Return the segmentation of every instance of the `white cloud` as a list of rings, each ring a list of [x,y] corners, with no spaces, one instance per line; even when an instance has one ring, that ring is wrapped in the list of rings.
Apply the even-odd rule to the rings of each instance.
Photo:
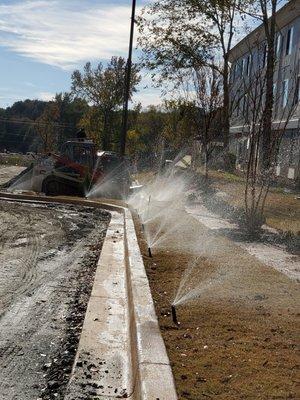
[[[12,4],[0,4],[0,44],[23,56],[28,57],[42,63],[70,70],[88,60],[110,59],[112,55],[126,55],[128,46],[130,11],[130,6],[109,5],[109,2],[96,6],[91,3],[77,0],[72,1],[58,0],[32,0],[20,1]]]
[[[134,101],[134,103],[141,103],[143,107],[146,107],[150,105],[160,105],[162,102],[162,98],[160,97],[160,93],[156,91],[149,91],[147,92],[142,92],[144,93],[139,92],[136,94],[135,94],[133,99]]]
[[[40,100],[49,101],[54,100],[55,94],[50,92],[40,92],[35,96]]]

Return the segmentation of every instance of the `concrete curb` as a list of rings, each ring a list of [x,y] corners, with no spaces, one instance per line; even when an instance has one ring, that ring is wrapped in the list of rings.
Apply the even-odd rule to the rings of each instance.
[[[82,400],[124,398],[135,400],[177,400],[177,396],[172,372],[165,346],[160,331],[147,276],[136,236],[134,224],[131,213],[128,209],[106,202],[85,200],[74,198],[46,197],[0,193],[0,200],[11,200],[48,203],[69,204],[102,208],[111,212],[111,219],[98,264],[91,296],[88,305],[73,369],[66,393],[65,400]]]
[[[137,379],[136,386],[136,399],[147,400],[176,400],[177,396],[172,372],[165,346],[160,331],[147,276],[136,236],[135,229],[131,213],[127,208],[124,212],[125,220],[125,238],[127,257],[126,256],[127,265],[128,281],[130,285],[128,298],[131,304],[131,335],[134,342],[132,352],[136,358]]]

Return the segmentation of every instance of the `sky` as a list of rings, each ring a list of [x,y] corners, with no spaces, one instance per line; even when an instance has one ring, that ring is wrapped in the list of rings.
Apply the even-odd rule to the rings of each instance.
[[[16,101],[28,98],[33,99],[49,100],[53,98],[55,93],[70,90],[72,72],[76,69],[81,69],[86,62],[90,61],[95,65],[100,61],[104,63],[114,56],[122,56],[127,58],[131,10],[131,0],[0,0],[0,107],[8,107]],[[151,80],[145,75],[138,91],[134,98],[135,102],[141,102],[143,106],[160,103],[160,91],[151,87]],[[138,10],[150,0],[138,0]],[[137,51],[134,58],[137,59]]]
[[[0,107],[8,107],[18,100],[23,100],[27,98],[49,100],[53,98],[56,93],[70,90],[72,72],[76,69],[81,69],[87,61],[91,61],[94,66],[99,62],[105,63],[113,56],[123,56],[127,59],[131,11],[131,0],[0,0]],[[148,105],[161,103],[160,90],[152,87],[150,77],[143,71],[143,79],[139,87],[138,93],[134,95],[134,102],[141,102],[144,107]],[[137,0],[137,14],[144,5],[154,0]],[[138,51],[135,51],[134,60],[138,61]],[[287,0],[279,0],[280,6],[284,4]]]

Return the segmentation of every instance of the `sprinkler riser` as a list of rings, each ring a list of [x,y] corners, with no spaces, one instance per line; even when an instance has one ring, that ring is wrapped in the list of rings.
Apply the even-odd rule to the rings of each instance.
[[[149,257],[153,258],[152,257],[152,254],[151,249],[152,248],[148,247],[148,253]]]
[[[174,323],[178,328],[179,324],[179,323],[177,319],[176,309],[174,305],[171,306],[172,319]]]

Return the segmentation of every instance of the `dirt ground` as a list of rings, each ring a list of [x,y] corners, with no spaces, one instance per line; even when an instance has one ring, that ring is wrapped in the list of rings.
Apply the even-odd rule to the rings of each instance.
[[[299,298],[298,284],[279,272],[263,264],[226,238],[211,231],[190,216],[177,210],[174,216],[174,223],[180,219],[185,221],[169,234],[166,226],[160,234],[165,236],[158,246],[152,249],[153,258],[149,258],[143,231],[136,217],[136,228],[139,239],[161,329],[173,370],[179,399],[199,400],[204,399],[265,399],[299,399],[297,388],[297,375],[299,378],[299,353],[297,353],[297,341],[299,337]],[[189,293],[197,294],[196,298],[176,306],[180,327],[176,328],[171,319],[170,312],[170,305],[173,301],[184,275],[186,282],[180,294],[188,298]],[[151,229],[157,229],[154,222]]]
[[[25,167],[19,166],[8,166],[1,164],[0,165],[0,185],[5,183],[9,181],[11,178],[17,175],[25,169]]]
[[[299,194],[284,192],[282,188],[271,188],[267,198],[265,211],[266,215],[267,224],[276,229],[284,231],[290,231],[296,234],[300,232],[300,205]],[[213,180],[212,186],[221,192],[226,193],[227,197],[225,199],[232,205],[240,207],[244,207],[244,183],[242,178],[232,175],[211,170],[209,175]]]
[[[1,360],[0,379],[0,400],[63,399],[64,391],[69,378],[92,285],[97,262],[109,220],[109,213],[84,207],[49,205],[35,205],[7,202],[0,202],[0,356]]]

